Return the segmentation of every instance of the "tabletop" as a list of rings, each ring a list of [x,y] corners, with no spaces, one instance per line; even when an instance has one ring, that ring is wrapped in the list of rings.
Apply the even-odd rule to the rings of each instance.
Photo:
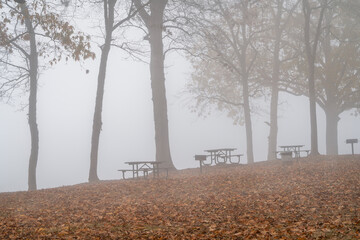
[[[290,152],[294,152],[296,158],[300,157],[301,148],[305,146],[303,145],[281,145],[283,146],[278,146],[284,150],[281,151],[285,152],[289,151]]]
[[[233,151],[237,149],[235,148],[220,148],[218,149],[213,149],[203,150],[206,152],[211,152],[209,153],[213,152],[226,151]]]
[[[125,164],[133,165],[140,164],[159,164],[163,162],[160,161],[128,161],[130,162],[125,162]]]
[[[297,147],[296,148],[300,147],[300,148],[305,146],[303,145],[284,145],[282,146],[278,146],[281,148],[286,148],[295,147],[293,148]]]

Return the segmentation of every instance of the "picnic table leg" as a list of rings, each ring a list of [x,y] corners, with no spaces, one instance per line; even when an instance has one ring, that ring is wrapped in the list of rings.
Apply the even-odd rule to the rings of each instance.
[[[158,174],[159,168],[158,170],[159,167],[157,163],[154,163],[153,166],[153,178],[159,177]]]
[[[135,178],[135,176],[138,177],[138,167],[136,164],[136,168],[135,170],[135,165],[133,165],[133,178]]]
[[[144,179],[146,179],[148,175],[148,171],[146,170],[144,170]]]
[[[159,164],[157,164],[156,170],[156,174],[158,178],[160,177],[160,173]]]
[[[300,157],[300,147],[299,146],[296,150],[295,148],[295,157],[298,158]]]

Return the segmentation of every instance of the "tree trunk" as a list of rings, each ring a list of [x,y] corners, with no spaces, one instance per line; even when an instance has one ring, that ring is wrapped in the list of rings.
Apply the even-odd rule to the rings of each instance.
[[[249,101],[248,82],[249,81],[245,80],[243,82],[243,87],[244,105],[244,109],[245,125],[246,129],[247,149],[247,155],[248,163],[250,164],[254,163],[253,148],[253,143],[252,128],[251,113]]]
[[[318,148],[317,128],[316,109],[316,102],[314,76],[314,68],[315,56],[313,56],[310,44],[310,7],[307,7],[309,5],[306,5],[305,24],[304,23],[305,45],[306,50],[308,65],[308,81],[309,99],[310,113],[311,135],[311,155],[319,155]],[[305,1],[304,5],[309,3]]]
[[[171,169],[175,169],[171,158],[169,140],[166,93],[165,83],[164,64],[163,43],[162,39],[163,21],[163,11],[167,2],[168,1],[155,1],[151,3],[151,22],[148,29],[150,34],[150,45],[151,51],[150,68],[153,106],[154,112],[155,135],[156,153],[156,161],[163,162],[162,166]]]
[[[326,3],[322,6],[313,43],[313,45],[311,48],[310,35],[311,8],[308,0],[303,0],[303,8],[305,24],[304,25],[304,35],[305,49],[307,57],[308,65],[308,78],[309,98],[310,112],[311,134],[311,155],[319,155],[318,146],[317,122],[316,109],[316,104],[315,81],[315,75],[314,77],[315,69],[315,63],[317,47],[321,31],[321,27]]]
[[[275,20],[275,40],[273,62],[271,92],[270,116],[270,129],[268,147],[268,155],[267,160],[276,159],[277,138],[278,130],[278,101],[279,95],[278,84],[280,72],[280,62],[279,57],[280,47],[281,35],[282,33],[280,25],[282,14],[282,1],[277,3],[277,14]]]
[[[249,45],[247,33],[247,27],[245,22],[241,26],[242,29],[243,45],[241,49],[241,54],[237,56],[239,60],[240,64],[242,75],[241,74],[242,79],[244,110],[244,114],[247,144],[247,158],[248,164],[254,163],[253,146],[252,124],[251,117],[250,101],[249,90],[249,85],[248,81],[249,81],[247,61],[247,49]],[[247,16],[248,12],[248,7],[249,1],[245,1],[243,11],[244,16]]]
[[[310,115],[311,131],[311,155],[319,155],[318,146],[317,122],[316,105],[315,85],[314,80],[314,59],[311,59],[311,66],[309,66],[310,70],[309,79],[308,78],[309,94]]]
[[[22,4],[20,4],[22,14],[24,15],[26,28],[29,34],[30,38],[30,55],[27,56],[29,60],[30,83],[29,106],[28,121],[30,129],[31,139],[31,151],[29,160],[28,179],[28,190],[37,190],[36,173],[36,169],[38,160],[39,142],[39,135],[37,123],[37,94],[38,56],[36,44],[36,39],[33,26],[29,15],[28,8],[25,3]]]
[[[329,155],[338,155],[338,122],[340,119],[337,114],[335,110],[331,107],[329,107],[325,109],[326,119],[326,154]]]
[[[102,112],[103,100],[105,80],[107,61],[108,56],[110,49],[110,45],[105,43],[102,50],[101,59],[98,77],[98,81],[97,92],[96,96],[95,109],[93,121],[92,139],[91,146],[90,165],[89,178],[89,182],[98,181],[99,179],[97,174],[98,156],[99,142],[100,134],[102,126]]]
[[[162,167],[170,169],[175,169],[171,157],[170,150],[168,126],[167,106],[164,67],[164,58],[162,34],[163,28],[163,19],[164,11],[168,1],[164,0],[150,1],[150,15],[143,7],[140,0],[134,0],[134,3],[149,32],[150,39],[149,40],[151,52],[150,65],[151,84],[154,116],[155,134],[156,156],[156,161],[163,162]]]
[[[254,163],[253,148],[252,124],[251,117],[251,111],[250,107],[248,78],[246,60],[246,49],[247,48],[243,47],[240,58],[240,62],[243,75],[242,81],[243,91],[244,111],[245,127],[246,131],[247,147],[247,160],[249,164],[250,164]]]
[[[277,138],[278,130],[278,101],[279,95],[278,86],[277,82],[273,82],[272,85],[271,91],[272,95],[271,96],[270,117],[270,129],[268,147],[268,155],[267,159],[269,160],[276,159]]]
[[[89,182],[93,182],[99,180],[97,173],[98,157],[99,144],[100,134],[102,126],[102,112],[104,91],[106,72],[108,57],[110,51],[112,34],[112,29],[114,21],[114,6],[116,1],[109,0],[109,4],[106,0],[104,2],[104,14],[106,29],[106,33],[105,42],[102,48],[101,58],[98,77],[98,81],[97,92],[96,96],[95,109],[93,121],[92,139],[91,146],[90,164],[89,177]]]
[[[332,57],[331,34],[331,22],[333,17],[334,11],[330,10],[326,12],[325,17],[325,33],[323,38],[321,42],[322,46],[324,61],[325,78],[323,78],[323,84],[325,91],[326,96],[326,100],[323,105],[323,109],[326,115],[326,155],[338,155],[338,121],[340,120],[337,109],[338,109],[337,102],[342,102],[338,100],[337,87],[337,83],[336,76],[333,69],[334,63]]]

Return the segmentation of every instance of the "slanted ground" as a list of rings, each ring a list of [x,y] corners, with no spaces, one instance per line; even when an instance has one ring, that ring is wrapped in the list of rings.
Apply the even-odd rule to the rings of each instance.
[[[360,156],[349,156],[308,158],[290,162],[275,161],[236,166],[222,166],[207,168],[203,174],[199,176],[199,169],[191,169],[170,173],[170,179],[127,180],[105,181],[94,184],[87,184],[29,192],[5,193],[0,194],[0,239],[360,239]]]

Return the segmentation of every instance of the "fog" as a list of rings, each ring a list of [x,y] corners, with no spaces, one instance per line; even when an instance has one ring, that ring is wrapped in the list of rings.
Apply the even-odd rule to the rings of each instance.
[[[81,66],[77,63],[60,64],[41,74],[38,98],[38,124],[40,136],[39,158],[37,168],[37,180],[39,189],[87,182],[90,162],[91,136],[99,60],[99,53],[95,61],[87,61]],[[116,170],[125,167],[124,162],[135,160],[155,160],[154,128],[149,71],[149,65],[129,60],[121,60],[121,55],[116,51],[111,51],[105,87],[103,118],[103,126],[100,138],[98,173],[100,179],[121,179],[121,174]],[[245,130],[244,126],[233,125],[233,120],[222,113],[214,111],[208,118],[198,117],[196,113],[191,113],[188,105],[191,100],[189,96],[182,94],[185,84],[190,78],[191,66],[181,55],[173,54],[166,59],[166,76],[170,143],[172,159],[177,169],[198,167],[198,162],[195,162],[193,156],[208,148],[233,147],[237,148],[237,152],[245,155],[242,159],[242,163],[246,163],[246,151]],[[0,192],[27,190],[27,175],[30,150],[30,135],[27,120],[27,108],[21,109],[27,102],[27,94],[20,98],[16,98],[12,104],[1,103],[0,108],[1,123],[0,128]],[[282,93],[280,95],[278,144],[304,144],[306,149],[310,149],[310,127],[308,98],[297,97]],[[263,111],[253,113],[254,153],[255,161],[265,161],[267,154],[267,138],[270,130],[264,122],[268,120],[268,102],[260,102]],[[345,144],[346,138],[360,138],[359,118],[355,118],[348,111],[340,116],[339,128],[339,154],[351,154],[351,147]],[[323,111],[318,107],[319,152],[325,155],[325,120]],[[355,144],[355,152],[360,153],[360,147]],[[86,68],[90,70],[89,74],[85,73]]]

